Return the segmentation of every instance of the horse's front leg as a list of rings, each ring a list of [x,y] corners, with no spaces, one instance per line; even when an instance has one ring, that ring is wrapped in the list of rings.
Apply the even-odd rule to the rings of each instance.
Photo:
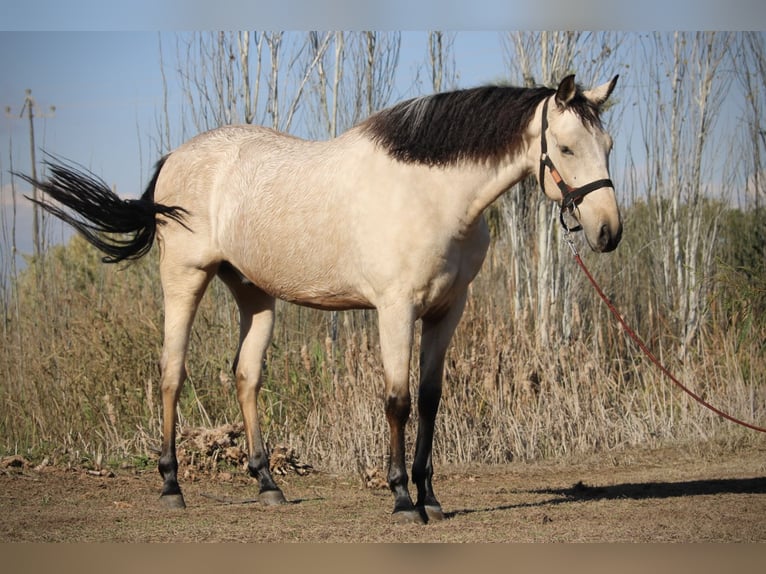
[[[414,314],[410,306],[404,307],[388,307],[379,309],[379,323],[381,352],[385,374],[385,412],[390,431],[388,484],[395,497],[393,516],[397,522],[424,522],[423,517],[413,503],[408,490],[408,479],[405,461],[405,431],[411,408],[411,399],[409,389],[409,368],[414,326]]]
[[[466,298],[465,293],[447,313],[436,318],[424,318],[422,331],[420,365],[420,381],[418,399],[418,431],[412,471],[412,477],[418,491],[416,507],[422,510],[429,520],[443,520],[444,516],[441,506],[434,493],[432,483],[433,472],[432,453],[435,421],[442,393],[443,368],[446,352],[463,311]]]

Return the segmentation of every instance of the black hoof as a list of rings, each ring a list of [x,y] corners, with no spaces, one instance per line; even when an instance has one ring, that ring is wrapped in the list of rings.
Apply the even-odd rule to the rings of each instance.
[[[288,503],[281,490],[268,490],[262,491],[259,495],[259,502],[265,506],[276,506]]]
[[[179,494],[165,494],[160,497],[160,501],[163,506],[168,509],[182,509],[187,508],[182,494],[178,493]]]

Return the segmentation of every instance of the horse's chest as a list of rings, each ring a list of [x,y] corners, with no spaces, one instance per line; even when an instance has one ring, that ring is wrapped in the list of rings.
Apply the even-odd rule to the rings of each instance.
[[[444,252],[432,258],[430,262],[426,259],[421,261],[419,279],[415,281],[413,291],[415,304],[421,310],[421,314],[428,314],[449,307],[457,299],[461,297],[480,269],[487,251],[488,240],[479,228],[476,233],[464,240],[452,242]]]
[[[449,308],[459,293],[462,293],[462,288],[458,280],[459,274],[455,269],[448,269],[443,272],[431,276],[429,280],[417,286],[413,289],[412,298],[416,308],[419,310],[419,315],[424,315],[444,309]]]

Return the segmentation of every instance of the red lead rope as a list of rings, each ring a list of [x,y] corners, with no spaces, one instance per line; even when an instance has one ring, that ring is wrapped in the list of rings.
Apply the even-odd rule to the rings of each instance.
[[[728,414],[713,406],[685,386],[665,367],[662,364],[648,348],[645,344],[627,324],[608,297],[604,293],[587,268],[581,258],[571,238],[566,238],[575,259],[599,295],[630,337],[656,366],[673,382],[696,401],[718,415],[730,421],[747,428],[760,432],[766,433],[766,428],[761,427],[738,419]]]

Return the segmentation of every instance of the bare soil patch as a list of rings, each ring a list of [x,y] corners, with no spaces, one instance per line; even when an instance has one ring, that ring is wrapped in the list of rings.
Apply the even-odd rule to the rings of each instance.
[[[486,466],[436,468],[435,487],[449,519],[426,525],[393,525],[390,520],[392,498],[386,490],[366,488],[363,477],[330,475],[317,469],[303,477],[292,472],[277,478],[291,503],[278,508],[264,508],[257,503],[257,484],[242,473],[213,472],[201,474],[183,482],[188,509],[181,511],[165,511],[158,504],[160,477],[154,470],[123,469],[99,473],[50,467],[36,469],[9,461],[0,471],[0,542],[77,542],[267,542],[555,542],[626,541],[635,542],[766,541],[766,444],[732,451],[717,447],[622,451],[578,460]]]

